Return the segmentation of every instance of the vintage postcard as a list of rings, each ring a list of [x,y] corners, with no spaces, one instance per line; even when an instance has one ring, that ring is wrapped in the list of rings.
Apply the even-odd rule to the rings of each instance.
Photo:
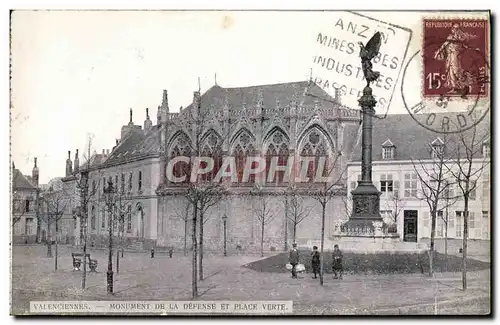
[[[10,17],[11,210],[9,235],[11,242],[11,315],[277,316],[312,315],[491,315],[491,182],[490,137],[491,19],[489,11],[260,11],[196,10],[116,11],[13,10]]]

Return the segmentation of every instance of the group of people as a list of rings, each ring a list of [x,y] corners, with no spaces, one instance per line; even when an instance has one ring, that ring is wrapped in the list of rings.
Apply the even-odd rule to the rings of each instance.
[[[332,253],[332,263],[331,265],[334,279],[342,279],[343,270],[342,261],[343,257],[342,253],[337,244],[335,244],[334,249]],[[314,274],[313,278],[316,279],[318,274],[319,276],[321,271],[320,265],[321,261],[319,252],[317,246],[313,246],[313,250],[311,254],[311,258],[312,272]],[[292,266],[291,272],[292,274],[292,278],[297,278],[297,266],[299,263],[299,252],[297,248],[297,244],[295,242],[292,246],[292,250],[290,251],[289,262]]]

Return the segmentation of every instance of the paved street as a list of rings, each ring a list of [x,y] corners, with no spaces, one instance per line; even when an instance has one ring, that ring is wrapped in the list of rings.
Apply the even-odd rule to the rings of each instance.
[[[293,300],[295,314],[401,314],[430,313],[435,314],[488,313],[490,292],[489,271],[472,272],[468,275],[469,285],[467,292],[461,290],[460,273],[440,273],[433,279],[420,274],[369,276],[347,276],[341,281],[327,277],[323,287],[307,273],[300,279],[294,280],[286,273],[260,273],[240,266],[261,258],[256,256],[230,256],[226,257],[209,255],[205,259],[205,271],[206,279],[199,284],[200,300]],[[189,300],[191,295],[191,275],[190,258],[176,255],[171,259],[161,253],[154,259],[143,253],[126,253],[120,264],[120,274],[115,275],[115,296],[106,296],[106,278],[107,256],[105,251],[92,251],[91,256],[99,261],[98,274],[89,274],[86,291],[80,290],[81,272],[72,272],[71,247],[60,248],[59,270],[54,272],[54,260],[45,257],[46,248],[34,246],[14,246],[12,264],[13,313],[18,314],[28,310],[30,300],[110,300],[114,299],[129,300]]]

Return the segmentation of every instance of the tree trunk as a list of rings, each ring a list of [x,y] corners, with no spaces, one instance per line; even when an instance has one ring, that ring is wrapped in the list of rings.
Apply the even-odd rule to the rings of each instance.
[[[121,258],[125,257],[124,256],[124,245],[123,241],[124,237],[124,224],[122,224],[121,237],[120,237],[121,253]]]
[[[285,201],[285,221],[284,238],[285,236],[284,243],[284,251],[288,251],[288,198],[286,198]]]
[[[55,224],[55,233],[56,231],[55,238],[55,271],[57,271],[58,267],[58,239],[59,229],[58,224],[58,220],[56,217]]]
[[[444,241],[445,247],[445,255],[447,258],[448,245],[447,241],[448,237],[448,224],[446,221],[445,228],[445,243]]]
[[[469,215],[468,206],[468,197],[467,194],[464,198],[464,208],[463,241],[463,246],[462,250],[463,254],[462,261],[462,283],[464,292],[467,288],[467,268],[466,264],[468,243],[468,219]],[[466,186],[466,193],[468,193],[468,183]]]
[[[83,245],[83,263],[82,282],[82,289],[86,289],[86,281],[87,261],[86,255],[87,253],[87,228],[85,220],[85,217],[82,216],[81,220],[82,220],[82,225],[83,229],[82,234],[83,234],[83,238],[81,238],[81,242]],[[83,216],[86,212],[86,208],[85,211],[81,213]]]
[[[199,246],[199,279],[201,280],[205,279],[203,277],[203,245],[204,237],[203,239],[204,233],[204,214],[203,210],[200,210],[200,227]]]
[[[188,255],[187,254],[187,237],[188,231],[187,232],[188,223],[188,217],[186,214],[186,219],[184,221],[184,226],[185,224],[184,231],[184,256]]]
[[[120,249],[119,245],[117,245],[116,250],[116,274],[119,274],[119,257]],[[117,238],[117,243],[119,242],[118,240],[120,236],[119,232],[120,232],[118,229]]]
[[[294,220],[293,227],[293,243],[296,243],[296,234],[297,224],[296,220]]]
[[[325,224],[326,206],[326,202],[322,201],[324,202],[321,202],[322,206],[321,232],[320,255],[320,285],[322,285],[323,287],[324,281],[323,273],[324,269],[324,265],[323,267],[324,259],[324,242]]]
[[[435,238],[436,218],[436,213],[437,209],[435,207],[431,212],[431,236],[430,240],[429,257],[429,276],[433,277],[433,265],[435,254]]]
[[[195,298],[198,296],[197,285],[197,238],[196,234],[197,220],[197,204],[195,204],[193,210],[192,236],[193,253],[192,258],[192,297]]]
[[[264,218],[261,224],[261,241],[260,245],[261,251],[261,257],[264,257],[264,248],[263,250],[264,244],[264,231],[265,225]]]
[[[48,221],[47,224],[48,227],[47,232],[47,257],[50,258],[52,257],[52,249],[51,232],[51,221]]]

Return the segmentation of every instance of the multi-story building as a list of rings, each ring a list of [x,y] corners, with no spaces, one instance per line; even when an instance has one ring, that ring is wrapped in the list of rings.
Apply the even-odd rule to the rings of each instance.
[[[37,221],[38,218],[37,201],[39,194],[39,170],[37,166],[37,159],[35,158],[31,177],[23,175],[21,171],[15,168],[14,162],[12,165],[12,221],[13,243],[33,243],[36,241]]]
[[[321,206],[310,193],[311,184],[294,184],[294,173],[288,182],[280,170],[269,179],[268,166],[275,159],[280,167],[292,158],[307,157],[312,159],[306,174],[312,176],[320,158],[324,157],[332,173],[337,176],[336,193],[327,203],[326,236],[333,234],[335,220],[344,216],[339,212],[344,206],[346,174],[341,171],[346,169],[361,130],[359,111],[350,109],[341,104],[339,90],[334,99],[311,81],[235,88],[225,88],[215,85],[204,93],[194,92],[193,102],[173,114],[169,109],[167,91],[163,91],[162,103],[158,108],[156,126],[152,123],[147,109],[143,127],[134,124],[131,109],[129,123],[122,127],[121,137],[111,151],[90,155],[91,159],[80,166],[76,157],[74,164],[68,156],[66,174],[62,180],[66,191],[73,196],[71,211],[75,211],[81,204],[83,196],[89,198],[87,208],[89,237],[90,245],[104,245],[107,240],[109,211],[105,206],[104,190],[110,181],[118,188],[121,202],[115,209],[125,211],[123,233],[125,245],[132,244],[143,247],[160,246],[182,248],[185,236],[189,236],[191,224],[185,217],[189,207],[186,197],[190,182],[176,183],[167,178],[169,163],[179,156],[208,156],[214,158],[215,164],[214,170],[202,180],[206,181],[212,179],[226,157],[234,158],[238,175],[236,181],[222,182],[228,194],[207,211],[204,217],[205,248],[211,250],[223,250],[223,224],[227,226],[227,245],[229,250],[258,248],[262,235],[257,210],[259,201],[251,192],[257,185],[261,188],[272,212],[272,220],[266,221],[264,234],[265,250],[280,249],[292,240],[293,224],[290,220],[285,191],[296,188],[302,205],[307,208],[307,219],[296,226],[296,242],[319,239]],[[260,157],[269,163],[265,170],[243,182],[242,170],[246,157]],[[88,194],[82,195],[80,183],[88,171]],[[75,219],[75,243],[81,238],[80,221]],[[180,171],[178,167],[173,166],[174,175]],[[120,212],[112,211],[110,215],[115,216]]]
[[[430,185],[438,179],[443,180],[440,188],[447,188],[440,193],[436,222],[436,238],[463,238],[463,221],[464,199],[457,180],[458,170],[458,156],[463,164],[467,163],[465,155],[466,150],[460,139],[464,139],[463,143],[468,144],[469,151],[474,144],[472,160],[471,185],[476,188],[471,191],[469,205],[469,239],[490,239],[490,203],[489,140],[489,114],[476,127],[459,134],[444,134],[431,131],[417,124],[409,114],[388,115],[383,119],[374,119],[373,134],[373,182],[381,192],[380,204],[381,214],[388,224],[395,224],[394,228],[404,241],[419,241],[424,238],[430,238],[431,226],[430,209],[426,198],[438,192],[429,190],[426,184]],[[348,164],[348,193],[354,189],[361,176],[360,155],[356,152],[353,161]],[[436,177],[441,168],[444,177]],[[438,188],[436,183],[432,188]],[[458,146],[461,150],[457,151]]]

